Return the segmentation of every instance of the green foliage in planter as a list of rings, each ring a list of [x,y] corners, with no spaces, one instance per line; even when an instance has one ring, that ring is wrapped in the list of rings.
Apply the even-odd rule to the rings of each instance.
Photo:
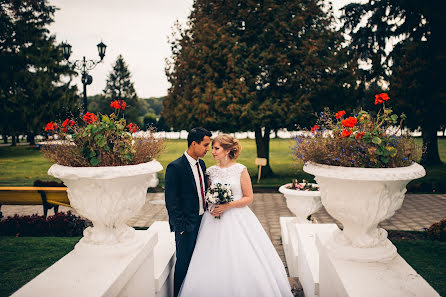
[[[375,116],[368,112],[361,109],[358,113],[352,116],[346,117],[346,112],[342,110],[334,114],[328,109],[320,113],[317,123],[309,132],[296,137],[296,144],[293,149],[295,157],[305,162],[309,161],[321,164],[337,166],[351,167],[384,168],[405,167],[418,160],[421,155],[421,149],[413,138],[399,134],[405,115],[400,116],[393,114],[391,108],[386,108],[384,102],[390,99],[386,93],[376,95],[375,104],[383,104]]]
[[[109,115],[96,114],[88,112],[83,115],[82,120],[77,123],[73,120],[68,118],[60,124],[52,121],[46,125],[45,131],[54,134],[53,138],[60,140],[45,142],[41,147],[43,155],[48,159],[64,166],[83,167],[134,165],[151,161],[159,156],[164,147],[163,140],[154,136],[153,129],[135,134],[139,130],[138,126],[132,123],[127,123],[122,112],[122,118],[119,113],[127,107],[126,101],[120,100],[111,101],[111,106],[116,110]]]

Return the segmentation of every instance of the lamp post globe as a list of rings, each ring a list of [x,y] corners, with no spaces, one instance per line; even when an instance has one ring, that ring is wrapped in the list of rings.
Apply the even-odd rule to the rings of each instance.
[[[103,59],[105,55],[106,49],[107,46],[101,41],[98,45],[97,43],[98,53],[99,55],[101,60]]]
[[[67,60],[68,60],[71,54],[71,50],[72,46],[69,44],[65,42],[63,43],[62,44],[63,57]]]

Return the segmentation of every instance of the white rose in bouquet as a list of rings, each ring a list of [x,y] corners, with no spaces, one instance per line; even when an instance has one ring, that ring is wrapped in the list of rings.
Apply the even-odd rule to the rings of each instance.
[[[210,208],[212,209],[214,205],[224,204],[233,201],[232,193],[230,185],[224,185],[220,183],[216,183],[218,184],[214,184],[209,187],[205,196],[206,201],[210,204],[211,204]],[[216,217],[214,218],[218,219],[221,217]]]

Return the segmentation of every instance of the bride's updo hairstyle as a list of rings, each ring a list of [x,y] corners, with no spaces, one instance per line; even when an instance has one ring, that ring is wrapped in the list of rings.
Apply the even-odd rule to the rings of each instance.
[[[242,147],[237,139],[228,134],[221,134],[219,135],[213,139],[212,144],[216,142],[218,142],[223,149],[229,151],[228,157],[232,160],[233,160],[237,159],[241,152]]]

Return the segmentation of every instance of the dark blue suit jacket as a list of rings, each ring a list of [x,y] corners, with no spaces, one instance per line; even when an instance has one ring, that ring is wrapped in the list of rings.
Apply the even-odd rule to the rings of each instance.
[[[190,164],[186,156],[183,154],[182,156],[169,164],[166,169],[165,178],[165,197],[166,207],[168,212],[171,231],[176,231],[180,232],[184,231],[191,232],[200,221],[199,210],[199,199],[198,192],[193,174]],[[199,163],[204,174],[206,171],[206,167],[204,162],[200,158]],[[208,183],[206,173],[204,179],[205,183],[204,186],[206,191]]]

